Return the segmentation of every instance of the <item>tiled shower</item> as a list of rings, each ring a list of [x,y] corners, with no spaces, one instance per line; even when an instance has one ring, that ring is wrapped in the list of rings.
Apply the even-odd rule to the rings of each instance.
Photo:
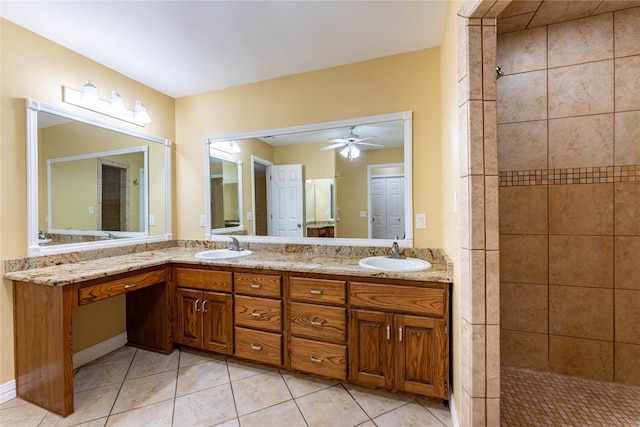
[[[500,249],[501,365],[524,368],[640,386],[640,6],[520,31],[498,33],[497,62],[504,74],[497,82],[498,151],[500,215]]]

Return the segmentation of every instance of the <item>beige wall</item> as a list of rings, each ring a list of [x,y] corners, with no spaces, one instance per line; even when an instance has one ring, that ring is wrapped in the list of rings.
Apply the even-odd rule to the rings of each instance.
[[[0,173],[0,259],[26,256],[26,171],[25,98],[29,97],[87,115],[92,115],[88,111],[61,103],[62,85],[80,89],[86,79],[91,79],[104,99],[112,89],[117,89],[123,97],[127,107],[132,108],[135,100],[140,99],[145,103],[153,121],[144,128],[144,132],[174,140],[174,99],[164,95],[19,27],[8,21],[0,19],[0,67],[1,89]],[[12,283],[3,279],[0,291],[0,385],[14,379]],[[94,325],[92,329],[83,331],[81,327],[76,328],[76,351],[124,331],[122,316],[116,315],[112,318],[100,317],[100,309],[88,313],[74,312],[74,324]],[[93,113],[97,118],[139,131],[140,127]],[[118,300],[107,303],[118,305]],[[119,306],[123,307],[121,299]]]
[[[205,231],[199,227],[199,215],[205,212],[203,200],[193,196],[204,193],[201,140],[206,136],[218,136],[410,110],[413,110],[414,212],[426,212],[429,222],[428,230],[414,230],[414,245],[421,247],[441,247],[440,138],[440,48],[432,48],[318,71],[305,73],[191,96],[176,100],[177,141],[186,148],[177,155],[176,174],[178,178],[177,200],[178,234],[181,238],[201,238]]]
[[[442,179],[442,224],[441,228],[442,238],[442,247],[451,259],[454,265],[454,285],[452,289],[452,321],[450,338],[452,342],[452,349],[451,362],[453,391],[456,414],[461,414],[461,383],[460,379],[462,351],[461,347],[460,302],[461,290],[460,285],[460,220],[458,212],[460,165],[459,140],[460,136],[458,125],[458,83],[455,71],[458,67],[456,53],[457,45],[465,40],[458,40],[456,28],[457,19],[461,19],[456,15],[464,1],[449,1],[447,10],[441,47],[440,70],[441,75],[442,153],[441,159]]]
[[[640,371],[637,364],[640,359],[640,297],[638,253],[640,246],[640,223],[637,216],[640,203],[640,43],[640,11],[639,7],[533,29],[503,34],[498,37],[498,64],[503,65],[504,76],[498,80],[498,144],[500,177],[501,315],[502,320],[501,357],[503,365],[537,369],[601,380],[640,385]]]

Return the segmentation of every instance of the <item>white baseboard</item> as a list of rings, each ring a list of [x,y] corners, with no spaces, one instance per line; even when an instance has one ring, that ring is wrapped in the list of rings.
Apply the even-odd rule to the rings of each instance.
[[[454,427],[458,427],[460,426],[457,415],[455,403],[454,398],[454,396],[451,392],[449,402],[449,407],[451,415],[452,424]]]
[[[14,379],[4,384],[0,385],[0,404],[8,401],[16,397],[16,384]]]
[[[124,346],[127,342],[127,333],[125,332],[98,343],[92,346],[73,354],[73,368],[76,369],[92,361],[117,349]]]

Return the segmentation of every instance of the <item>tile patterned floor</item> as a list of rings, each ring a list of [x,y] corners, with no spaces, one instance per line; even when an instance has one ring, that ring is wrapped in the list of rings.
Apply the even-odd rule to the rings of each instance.
[[[502,367],[501,372],[501,423],[502,427],[535,426],[550,426],[611,427],[615,426],[636,427],[640,426],[640,387],[628,386],[615,383],[603,382],[564,376],[547,372],[542,372],[516,368]]]
[[[421,400],[292,373],[186,349],[182,349],[166,356],[126,346],[76,370],[74,379],[75,395],[75,412],[66,419],[17,398],[0,405],[0,425],[25,427],[66,426],[100,427],[106,426],[182,426],[261,427],[265,426],[292,427],[300,426],[317,427],[326,426],[399,427],[406,426],[435,427],[452,426],[449,409],[444,406]]]

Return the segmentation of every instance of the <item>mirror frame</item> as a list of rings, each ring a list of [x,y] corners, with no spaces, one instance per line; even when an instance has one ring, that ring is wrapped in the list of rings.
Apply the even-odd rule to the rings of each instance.
[[[405,239],[396,241],[400,247],[413,247],[413,200],[412,147],[412,110],[402,112],[363,117],[282,128],[228,135],[224,135],[204,138],[207,148],[211,143],[264,137],[323,130],[401,120],[403,121],[404,135],[405,198],[404,204],[405,210]],[[340,238],[334,238],[328,239],[324,238],[302,237],[298,238],[269,236],[233,235],[242,241],[261,243],[288,243],[330,245],[368,246],[381,247],[391,246],[395,239]],[[209,240],[220,241],[229,241],[222,234],[211,235],[207,234],[205,238]],[[205,188],[206,193],[210,192],[208,178]],[[211,223],[210,211],[207,215],[207,224]],[[252,217],[256,218],[254,211]],[[206,162],[210,161],[207,156]],[[209,176],[208,172],[205,176]]]
[[[27,154],[27,256],[38,256],[131,245],[132,244],[147,243],[172,240],[171,164],[171,140],[140,133],[91,118],[54,106],[42,103],[34,99],[26,98],[26,132]],[[108,130],[139,138],[150,142],[162,144],[164,148],[165,188],[165,233],[160,235],[152,236],[130,237],[110,240],[43,246],[38,246],[38,212],[39,208],[38,199],[39,186],[38,179],[38,112],[44,112]],[[147,208],[147,218],[149,213]]]
[[[207,189],[205,196],[206,209],[205,210],[206,226],[206,232],[205,239],[209,239],[214,235],[224,234],[226,232],[232,232],[244,231],[243,198],[242,162],[212,148],[210,141],[205,140],[205,189]],[[216,229],[212,228],[211,195],[210,185],[211,179],[210,156],[218,159],[236,164],[238,169],[238,187],[239,191],[238,198],[239,222],[239,226],[220,228]]]

